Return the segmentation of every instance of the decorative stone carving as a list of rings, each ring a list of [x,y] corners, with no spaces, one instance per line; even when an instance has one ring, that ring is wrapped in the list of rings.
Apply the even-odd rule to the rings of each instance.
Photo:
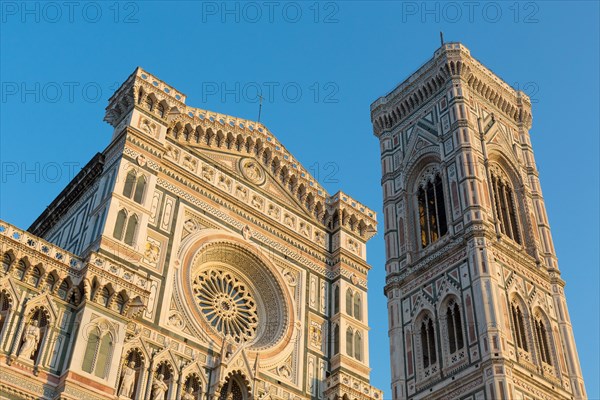
[[[134,391],[136,380],[135,362],[131,360],[128,364],[124,365],[122,370],[121,377],[121,385],[118,392],[119,396],[131,399]]]
[[[41,335],[41,330],[39,327],[39,320],[33,320],[27,326],[23,335],[22,344],[19,351],[19,357],[27,359],[31,359],[31,358],[37,349]]]
[[[152,400],[164,400],[165,396],[166,393],[168,389],[168,385],[164,382],[164,375],[160,372],[157,377],[154,380],[152,384]]]
[[[253,183],[259,185],[263,184],[265,180],[265,175],[264,171],[260,165],[256,160],[252,159],[244,159],[241,163],[241,170],[243,175],[249,180]]]

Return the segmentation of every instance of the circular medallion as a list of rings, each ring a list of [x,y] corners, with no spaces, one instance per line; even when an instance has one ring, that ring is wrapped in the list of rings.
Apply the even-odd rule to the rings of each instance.
[[[263,169],[260,165],[258,161],[248,158],[241,161],[241,170],[245,178],[256,184],[260,185],[264,183],[265,179],[265,174]]]

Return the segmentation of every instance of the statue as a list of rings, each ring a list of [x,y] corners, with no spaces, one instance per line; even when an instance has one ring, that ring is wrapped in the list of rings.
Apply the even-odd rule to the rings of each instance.
[[[41,331],[39,327],[39,320],[33,320],[26,328],[23,337],[23,343],[20,349],[19,357],[20,356],[24,357],[29,360],[36,351],[41,334]]]
[[[135,362],[131,360],[128,364],[124,365],[122,372],[122,377],[121,386],[119,392],[119,396],[123,396],[131,399],[133,395],[135,384],[135,373],[136,375],[135,366]]]
[[[154,381],[152,385],[152,400],[164,400],[166,392],[167,392],[168,386],[163,380],[165,376],[161,373],[159,373],[157,377]]]
[[[190,385],[183,393],[181,397],[181,400],[195,400],[195,397],[193,393],[193,387]]]

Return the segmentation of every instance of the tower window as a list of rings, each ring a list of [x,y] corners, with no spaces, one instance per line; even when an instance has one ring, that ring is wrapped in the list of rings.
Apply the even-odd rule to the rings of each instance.
[[[138,177],[135,170],[131,170],[127,174],[123,190],[123,195],[128,198],[133,198],[134,201],[140,204],[142,203],[145,190],[146,186],[146,177],[142,174]]]
[[[346,291],[346,313],[350,316],[354,315],[353,314],[353,294],[351,289],[349,287]]]
[[[362,302],[360,293],[356,292],[354,295],[354,301],[353,299],[354,305],[354,318],[355,318],[360,321],[362,318]]]
[[[550,354],[548,335],[545,325],[541,317],[537,317],[535,321],[535,331],[538,347],[538,351],[540,355],[541,360],[547,364],[552,365]]]
[[[514,327],[513,326],[514,331],[515,339],[517,347],[525,351],[529,351],[528,350],[524,320],[524,317],[520,306],[514,303],[511,308],[512,315]]]
[[[417,195],[419,216],[419,220],[421,235],[421,244],[423,248],[434,242],[447,233],[447,223],[444,198],[442,182],[440,175],[436,174],[434,178],[427,181],[418,188]]]
[[[421,346],[423,367],[427,368],[431,365],[435,364],[437,360],[436,354],[435,343],[435,334],[433,322],[431,318],[428,316],[424,318],[421,324],[420,331]]]
[[[335,314],[339,313],[340,303],[340,291],[339,286],[336,285],[334,288],[334,300],[333,313]]]
[[[333,353],[334,355],[339,353],[340,347],[340,337],[339,326],[336,324],[334,324],[333,331],[333,341],[332,345],[333,349]]]
[[[462,330],[462,325],[461,318],[460,309],[457,303],[451,300],[446,310],[446,323],[448,331],[449,345],[449,353],[452,354],[464,347],[464,340]]]
[[[492,174],[491,176],[493,196],[494,205],[501,232],[516,242],[521,244],[521,240],[517,220],[515,198],[513,189],[505,179],[496,174]]]
[[[137,231],[138,222],[138,218],[136,214],[133,214],[128,217],[127,211],[123,209],[119,211],[117,216],[113,233],[113,237],[118,240],[124,240],[125,243],[129,245],[133,245],[135,239],[135,235]]]
[[[362,338],[360,333],[356,331],[354,338],[354,356],[358,361],[362,361]]]
[[[347,328],[346,335],[346,354],[351,357],[355,356],[354,355],[353,349],[354,345],[354,333],[352,329],[353,328]]]

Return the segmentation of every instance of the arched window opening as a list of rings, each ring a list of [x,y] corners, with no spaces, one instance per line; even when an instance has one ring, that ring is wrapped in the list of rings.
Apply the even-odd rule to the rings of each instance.
[[[354,339],[354,356],[358,361],[362,361],[363,346],[362,345],[362,337],[360,333],[356,332]]]
[[[19,260],[19,263],[18,261],[17,266],[14,271],[14,275],[18,280],[22,280],[24,278],[27,267],[27,266],[23,260]]]
[[[352,329],[353,328],[347,328],[346,335],[346,354],[352,358],[354,354],[353,350],[354,342],[354,333]]]
[[[534,324],[535,326],[535,330],[538,347],[539,354],[542,361],[549,365],[553,365],[552,364],[549,345],[548,334],[545,325],[540,316],[538,319],[537,317]]]
[[[518,224],[517,210],[515,200],[514,192],[511,186],[506,179],[501,177],[496,174],[492,174],[491,176],[493,196],[496,214],[501,232],[516,242],[521,244],[521,239]]]
[[[47,292],[51,292],[53,291],[57,280],[56,279],[55,275],[53,273],[49,273],[46,279],[45,286],[45,290],[49,291]]]
[[[420,333],[422,356],[423,367],[426,368],[436,363],[437,359],[435,347],[435,334],[433,322],[431,318],[428,316],[424,318],[421,324]]]
[[[362,302],[360,292],[359,294],[358,292],[354,294],[354,316],[358,321],[362,320]]]
[[[517,304],[512,304],[511,310],[513,321],[513,326],[516,343],[519,348],[525,351],[529,351],[528,350],[525,327],[523,314],[519,305]]]
[[[446,310],[446,323],[448,332],[449,344],[449,353],[452,354],[459,350],[463,348],[464,344],[462,329],[462,324],[460,312],[460,309],[457,303],[451,300]]]
[[[147,96],[146,99],[146,106],[149,111],[152,111],[154,106],[154,101],[152,97],[151,96]]]
[[[135,202],[141,204],[143,200],[143,196],[145,191],[146,183],[146,177],[142,174],[137,180],[135,188],[135,191],[133,199]]]
[[[118,212],[113,233],[113,237],[118,240],[122,240],[125,226],[125,222],[127,218],[127,212],[123,209]]]
[[[346,291],[346,313],[350,316],[354,315],[353,314],[352,311],[353,305],[353,294],[351,289],[349,287]]]
[[[108,306],[110,299],[110,292],[108,288],[106,287],[104,287],[101,291],[98,299],[99,303],[106,307]]]
[[[333,336],[332,334],[333,340],[332,346],[333,348],[333,353],[334,355],[339,353],[340,349],[340,337],[339,326],[336,324],[334,324],[333,329]]]
[[[131,198],[131,197],[133,193],[133,188],[135,184],[136,180],[136,175],[137,175],[135,170],[131,170],[127,173],[126,177],[123,190],[123,196],[128,197],[126,198]]]
[[[3,329],[6,321],[7,321],[9,312],[10,303],[8,295],[3,291],[0,291],[0,338],[2,338]]]
[[[37,287],[40,281],[41,275],[41,271],[38,267],[34,267],[31,273],[31,275],[29,279],[29,282],[32,286]]]
[[[65,300],[69,289],[70,289],[70,286],[67,280],[66,279],[62,281],[62,282],[58,289],[57,293],[60,298],[64,300]]]
[[[112,339],[112,334],[106,333],[100,340],[98,353],[96,363],[94,370],[94,374],[98,377],[103,379],[107,377],[111,359],[112,355],[113,346]]]
[[[100,332],[98,328],[94,328],[89,335],[84,356],[83,362],[81,367],[83,371],[88,373],[92,373],[97,353],[98,347],[100,340]]]
[[[417,190],[418,214],[420,229],[421,246],[423,248],[436,241],[447,233],[447,225],[446,212],[442,181],[440,175],[436,174],[434,178],[421,185]]]
[[[125,298],[121,292],[116,298],[115,301],[115,308],[118,313],[122,314],[124,310],[126,302]]]
[[[140,88],[138,92],[138,104],[141,104],[143,100],[144,92],[142,88]]]
[[[165,108],[163,104],[159,104],[157,110],[158,108],[158,113],[161,118],[164,118],[165,114]]]
[[[4,253],[2,260],[2,269],[4,272],[8,272],[13,261],[12,257],[8,253]]]
[[[134,214],[129,217],[125,234],[124,242],[129,245],[133,245],[138,223],[138,219],[137,215]]]
[[[339,313],[340,305],[340,290],[338,285],[334,286],[334,308],[333,306],[334,314],[335,314]]]

